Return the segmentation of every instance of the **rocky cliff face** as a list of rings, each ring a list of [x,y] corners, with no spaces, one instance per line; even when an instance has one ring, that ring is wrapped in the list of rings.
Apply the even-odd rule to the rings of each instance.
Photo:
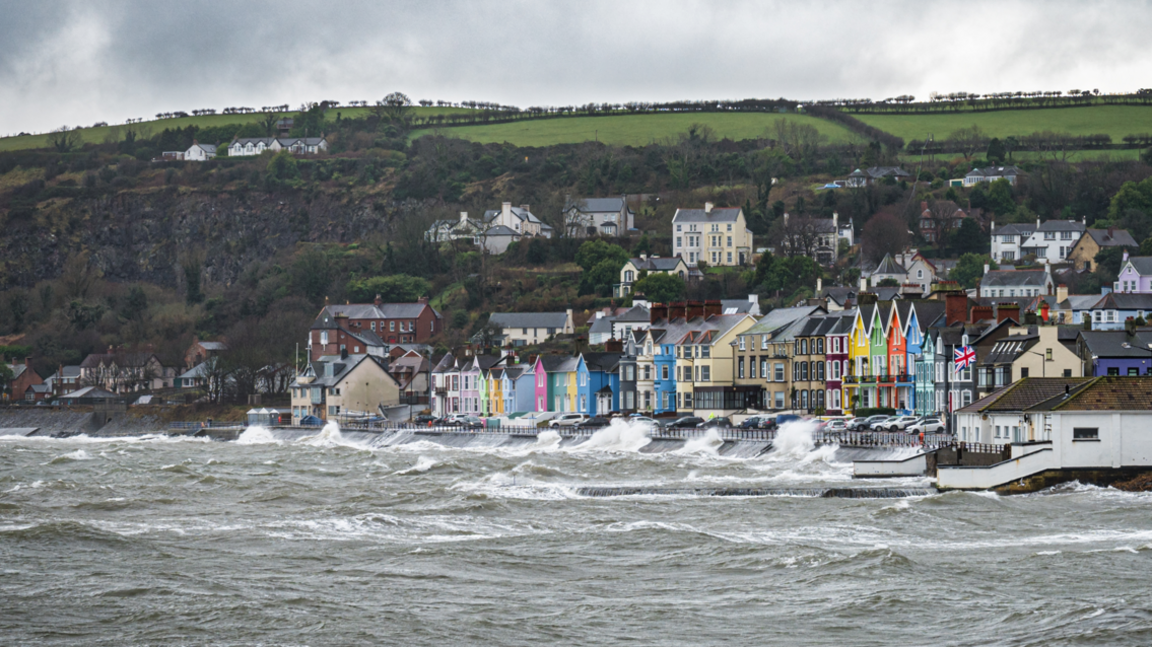
[[[202,259],[204,283],[231,284],[251,261],[268,259],[279,250],[303,242],[352,242],[385,228],[384,214],[371,200],[354,201],[323,194],[244,192],[214,194],[168,188],[149,193],[127,192],[96,198],[57,198],[39,206],[33,220],[9,224],[8,230],[0,239],[0,290],[15,286],[31,286],[40,280],[58,277],[65,262],[72,254],[85,249],[109,281],[145,281],[176,289],[183,281],[181,262],[190,256]]]

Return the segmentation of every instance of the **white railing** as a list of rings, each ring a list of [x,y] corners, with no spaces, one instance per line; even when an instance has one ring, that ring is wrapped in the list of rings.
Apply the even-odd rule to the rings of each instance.
[[[937,488],[944,489],[979,490],[994,488],[1056,467],[1055,456],[1050,445],[1044,448],[988,466],[937,466]]]

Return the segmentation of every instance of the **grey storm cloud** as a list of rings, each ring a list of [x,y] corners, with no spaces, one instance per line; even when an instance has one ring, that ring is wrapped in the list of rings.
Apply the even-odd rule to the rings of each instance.
[[[1146,46],[1152,23],[1150,2],[901,1],[851,2],[767,2],[672,0],[667,2],[573,1],[272,2],[0,1],[0,134],[149,116],[161,111],[300,103],[316,100],[374,100],[396,89],[414,98],[495,101],[518,106],[708,98],[787,97],[802,100],[844,97],[882,98],[908,93],[924,97],[930,92],[1071,89],[1126,91],[1152,86],[1152,48]]]

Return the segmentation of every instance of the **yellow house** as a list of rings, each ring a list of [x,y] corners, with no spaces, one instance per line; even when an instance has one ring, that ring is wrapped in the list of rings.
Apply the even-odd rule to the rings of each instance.
[[[735,375],[735,344],[737,337],[757,323],[755,318],[746,314],[723,315],[707,312],[709,305],[717,302],[705,302],[706,316],[687,320],[682,324],[685,329],[676,344],[676,358],[677,388],[680,410],[709,414],[724,415],[743,409],[754,408],[758,405],[760,388],[754,386],[737,385]]]
[[[299,375],[290,390],[294,423],[299,423],[302,418],[310,415],[326,420],[350,413],[354,414],[375,413],[381,407],[396,406],[400,400],[400,384],[386,369],[383,358],[364,354],[343,356],[325,356],[309,363],[308,367]]]
[[[689,267],[695,267],[700,260],[712,266],[743,266],[751,261],[751,254],[754,249],[752,232],[747,228],[745,216],[740,208],[715,208],[709,201],[702,209],[677,209],[672,221],[673,254],[685,260]]]

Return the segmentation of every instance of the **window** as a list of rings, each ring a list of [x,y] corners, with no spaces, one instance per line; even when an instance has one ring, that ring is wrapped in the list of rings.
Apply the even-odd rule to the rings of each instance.
[[[815,354],[824,354],[824,339],[819,337],[816,341],[817,347]]]
[[[745,361],[744,357],[740,357],[737,362],[738,366],[738,379],[745,379]]]
[[[661,379],[665,380],[669,380],[669,368],[666,364],[661,367]]]
[[[727,247],[732,247],[733,245],[733,240],[732,236],[727,236]]]
[[[733,262],[733,256],[732,252],[727,252],[727,260],[728,264]]]
[[[1130,376],[1135,376],[1139,375],[1139,369],[1134,367],[1131,367],[1127,369],[1127,375]]]
[[[733,227],[731,223],[730,223],[728,224],[727,225],[727,231],[731,232],[733,229]]]
[[[917,272],[917,278],[923,278],[923,271],[922,269],[918,269]]]
[[[710,358],[710,346],[705,345],[703,346],[698,346],[701,352],[701,358]]]
[[[394,332],[395,330],[395,321],[389,321],[389,328],[390,332]]]
[[[1052,350],[1051,348],[1046,348],[1045,353],[1045,360],[1048,361],[1052,361],[1053,357]]]
[[[814,379],[818,381],[825,381],[825,363],[821,361],[817,361],[815,364],[815,374]]]
[[[1029,368],[1027,367],[1022,367],[1021,370],[1021,378],[1025,378],[1029,377]]]
[[[1099,440],[1098,428],[1073,428],[1073,441],[1084,441]]]
[[[1071,231],[1062,231],[1061,234],[1061,240],[1072,240],[1073,236]]]
[[[746,350],[745,342],[745,338],[742,336],[738,338],[738,346],[740,351],[742,351]]]
[[[768,348],[768,335],[762,335],[761,342],[761,350],[767,350]]]
[[[710,366],[705,365],[700,367],[700,381],[706,382],[710,381]]]
[[[785,395],[783,391],[775,392],[775,400],[774,404],[776,409],[783,409],[785,402]]]
[[[676,230],[677,232],[681,232],[682,230],[682,225],[678,224],[677,226],[676,224]]]
[[[779,382],[785,382],[785,371],[783,363],[777,362],[774,366],[774,381]]]
[[[1055,240],[1055,232],[1044,232],[1044,237],[1043,235],[1044,240]]]
[[[677,248],[682,247],[682,237],[678,236],[676,238],[676,246]]]
[[[372,322],[371,323],[371,329],[374,333],[376,330],[376,322],[374,321]]]
[[[587,386],[587,377],[588,377],[587,373],[581,373],[580,375],[579,382],[579,386],[584,387],[582,386]]]

